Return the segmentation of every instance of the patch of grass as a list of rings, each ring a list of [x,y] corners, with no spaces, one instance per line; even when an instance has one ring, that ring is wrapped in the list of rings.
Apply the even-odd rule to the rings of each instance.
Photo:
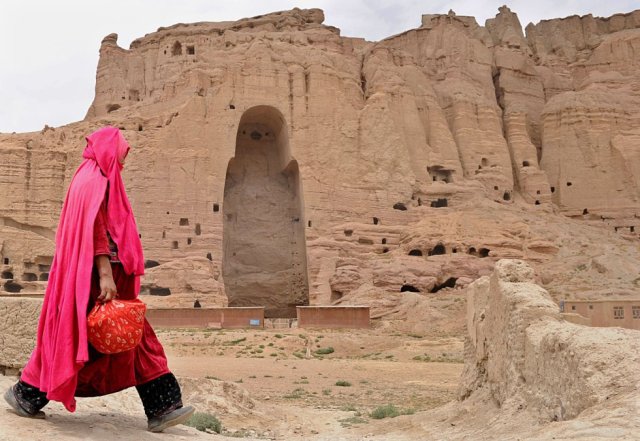
[[[322,391],[323,395],[327,396],[331,395],[331,389],[323,389]]]
[[[339,410],[346,411],[355,411],[357,410],[355,406],[352,404],[348,404],[344,406]]]
[[[423,338],[423,336],[419,334],[409,333],[410,334],[406,334],[410,337],[414,338],[419,339]]]
[[[293,352],[292,355],[300,359],[304,358],[305,357],[301,354],[297,352]]]
[[[205,432],[208,429],[217,433],[220,434],[222,429],[222,423],[213,415],[205,413],[200,412],[196,412],[188,421],[184,423],[185,425],[196,428],[197,430]]]
[[[211,379],[214,380],[221,381],[220,378],[219,378],[215,376],[211,376],[209,375],[204,377],[207,379]]]
[[[351,383],[347,381],[343,380],[339,380],[334,384],[337,386],[346,387],[350,387],[351,385]]]
[[[411,415],[415,413],[415,409],[410,408],[401,410],[392,404],[388,404],[386,405],[378,407],[371,412],[369,416],[374,419],[394,418],[401,415]]]
[[[315,354],[322,355],[330,354],[335,352],[334,348],[332,347],[327,347],[325,348],[320,348],[315,351]]]
[[[353,425],[362,424],[366,423],[369,421],[367,419],[363,418],[360,416],[354,416],[347,418],[338,420],[338,422],[340,422],[342,427],[349,427]]]
[[[297,388],[290,392],[290,393],[283,396],[283,398],[290,399],[298,399],[303,397],[307,392],[302,388]]]
[[[239,339],[226,342],[223,343],[224,346],[231,346],[236,345],[241,342],[246,341],[246,337],[244,337]]]
[[[280,339],[284,337],[282,334],[275,334],[274,336],[275,338],[279,338]]]

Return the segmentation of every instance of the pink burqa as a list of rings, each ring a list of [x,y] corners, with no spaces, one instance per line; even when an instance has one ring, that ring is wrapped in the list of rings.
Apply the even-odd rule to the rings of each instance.
[[[118,245],[118,254],[125,273],[135,278],[135,296],[139,293],[140,277],[144,271],[142,248],[132,210],[122,181],[120,160],[124,160],[130,146],[116,127],[105,127],[87,137],[88,143],[83,153],[83,161],[72,179],[62,210],[56,236],[56,248],[38,327],[36,347],[22,374],[22,380],[46,392],[48,399],[61,402],[71,412],[75,411],[76,404],[74,396],[78,382],[78,373],[89,359],[86,322],[94,261],[94,221],[106,194],[107,200],[107,226],[113,240]]]

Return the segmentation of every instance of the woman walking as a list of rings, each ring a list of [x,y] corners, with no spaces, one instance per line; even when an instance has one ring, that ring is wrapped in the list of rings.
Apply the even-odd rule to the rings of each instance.
[[[17,414],[25,417],[44,418],[43,407],[51,400],[59,401],[72,413],[76,407],[75,397],[101,396],[135,386],[141,398],[148,420],[148,430],[158,432],[187,420],[194,412],[193,408],[182,404],[180,387],[168,367],[164,351],[149,323],[145,320],[141,343],[132,350],[110,355],[99,353],[87,341],[87,313],[98,302],[109,302],[116,296],[124,300],[137,299],[140,288],[140,277],[144,271],[142,248],[133,214],[120,174],[130,147],[119,130],[114,127],[104,127],[87,137],[88,143],[83,153],[83,161],[75,173],[67,193],[56,235],[56,248],[38,327],[36,346],[18,382],[5,393],[5,399]]]

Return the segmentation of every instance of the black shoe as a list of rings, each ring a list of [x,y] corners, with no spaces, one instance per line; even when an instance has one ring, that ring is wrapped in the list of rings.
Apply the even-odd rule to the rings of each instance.
[[[10,405],[12,409],[17,415],[28,418],[40,419],[44,419],[47,415],[42,411],[38,411],[34,414],[30,413],[21,406],[16,398],[14,389],[15,385],[14,385],[5,392],[4,397],[5,401]]]
[[[153,432],[161,432],[166,429],[175,425],[181,424],[187,421],[193,414],[195,410],[192,406],[186,406],[175,410],[165,415],[157,417],[151,418],[148,421],[148,431]]]

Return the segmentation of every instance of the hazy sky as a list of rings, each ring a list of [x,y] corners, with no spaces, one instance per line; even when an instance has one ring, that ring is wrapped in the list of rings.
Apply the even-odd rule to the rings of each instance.
[[[459,15],[473,15],[480,24],[494,16],[505,0],[334,0],[264,1],[236,0],[226,1],[204,0],[112,0],[101,2],[86,0],[0,0],[0,40],[4,49],[0,63],[0,132],[18,132],[41,130],[44,125],[59,126],[82,119],[93,98],[99,47],[103,37],[113,32],[119,34],[119,46],[128,48],[131,41],[164,26],[184,22],[232,20],[295,7],[306,8],[321,7],[325,13],[325,23],[340,28],[343,35],[377,40],[419,26],[422,14],[447,12],[451,8]],[[596,16],[607,16],[640,8],[640,0],[519,0],[508,3],[511,10],[517,13],[523,26],[544,19],[591,13]]]

